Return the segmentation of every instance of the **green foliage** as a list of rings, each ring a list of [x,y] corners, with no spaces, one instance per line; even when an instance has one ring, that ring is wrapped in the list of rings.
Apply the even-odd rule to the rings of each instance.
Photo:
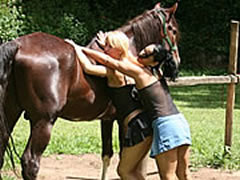
[[[142,13],[147,9],[151,9],[160,0],[134,0],[130,1],[126,0],[71,0],[66,1],[64,0],[33,0],[29,1],[23,0],[1,0],[0,19],[0,37],[5,41],[15,38],[19,36],[37,31],[42,31],[64,38],[71,38],[80,44],[85,45],[93,38],[97,31],[102,30],[107,31],[115,29],[121,26],[129,20]],[[224,0],[216,1],[203,0],[201,1],[180,1],[176,16],[179,24],[182,37],[179,44],[180,54],[182,58],[182,64],[185,69],[193,68],[208,69],[215,67],[225,68],[228,63],[228,57],[230,34],[230,21],[234,19],[238,20],[240,16],[240,1],[235,0],[225,1]],[[170,7],[176,0],[161,0],[161,5],[165,7]]]
[[[67,3],[64,1],[50,1],[44,0],[42,1],[34,0],[18,4],[18,8],[22,10],[26,17],[24,30],[23,30],[25,34],[31,33],[36,31],[40,31],[55,35],[62,38],[69,38],[79,42],[82,44],[86,43],[88,39],[88,28],[87,24],[83,20],[91,13],[89,13],[87,5],[85,1],[80,2],[82,3],[75,4],[78,2],[72,0]],[[80,13],[85,15],[85,18],[81,18]],[[76,8],[71,10],[71,7]],[[77,14],[74,12],[80,12]]]
[[[24,22],[23,20],[25,17],[15,5],[12,5],[9,1],[9,3],[6,2],[0,5],[1,8],[0,13],[0,37],[3,41],[7,41],[12,39],[18,37],[20,33],[22,30],[22,26]],[[20,16],[23,19],[19,19]]]
[[[230,21],[234,19],[238,20],[240,16],[240,1],[233,0],[229,1],[222,1],[224,0],[216,1],[203,0],[201,1],[181,1],[181,3],[177,14],[177,18],[179,23],[182,34],[182,38],[180,42],[180,51],[183,58],[183,63],[185,68],[188,67],[192,68],[193,66],[197,67],[202,66],[209,68],[223,64],[228,64],[228,55],[230,39]],[[221,62],[217,61],[217,57],[221,58]]]
[[[191,129],[192,139],[192,143],[191,164],[193,168],[204,167],[220,168],[229,169],[240,169],[239,161],[240,157],[239,155],[240,141],[239,130],[238,126],[240,122],[240,102],[238,97],[239,95],[240,86],[237,86],[236,93],[236,101],[234,113],[233,131],[233,135],[232,140],[233,144],[231,148],[231,155],[227,156],[223,156],[224,152],[224,148],[225,120],[226,96],[227,94],[226,85],[201,85],[203,86],[185,87],[172,87],[171,92],[176,104],[187,119],[190,125]]]
[[[16,178],[9,176],[3,176],[3,178],[2,176],[3,180],[16,180]]]

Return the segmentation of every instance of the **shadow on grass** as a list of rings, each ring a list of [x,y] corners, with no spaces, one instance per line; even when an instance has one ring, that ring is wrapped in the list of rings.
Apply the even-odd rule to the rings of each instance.
[[[184,107],[197,108],[224,108],[226,107],[227,95],[227,89],[228,85],[224,84],[225,85],[202,85],[183,87],[170,87],[170,91],[173,98],[177,105]],[[240,85],[237,85],[236,87],[235,108],[236,109],[240,109],[240,97],[239,99],[240,93]],[[180,103],[182,104],[178,104],[178,100]]]

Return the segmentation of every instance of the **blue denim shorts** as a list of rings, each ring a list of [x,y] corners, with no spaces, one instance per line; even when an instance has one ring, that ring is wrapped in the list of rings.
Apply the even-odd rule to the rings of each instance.
[[[158,118],[152,122],[153,132],[153,139],[150,157],[154,157],[159,154],[175,148],[184,145],[191,145],[191,138],[189,125],[187,121],[184,116],[180,113],[178,114],[172,115]]]

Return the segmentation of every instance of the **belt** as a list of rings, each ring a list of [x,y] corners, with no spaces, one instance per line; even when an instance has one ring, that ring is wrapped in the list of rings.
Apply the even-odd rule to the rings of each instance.
[[[124,120],[124,127],[127,127],[128,123],[135,117],[142,112],[144,111],[141,109],[136,109],[133,111],[128,115],[127,116]]]

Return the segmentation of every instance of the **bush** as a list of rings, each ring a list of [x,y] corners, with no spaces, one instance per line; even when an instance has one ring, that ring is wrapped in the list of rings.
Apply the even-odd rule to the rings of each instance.
[[[108,31],[118,28],[130,19],[140,14],[147,9],[151,9],[160,0],[152,0],[148,1],[142,0],[111,0],[107,1],[103,0],[68,0],[67,2],[64,0],[33,0],[29,1],[17,0],[2,0],[0,12],[0,37],[5,41],[15,38],[22,35],[31,33],[36,31],[40,31],[48,33],[64,38],[70,38],[82,45],[86,45],[99,30]],[[179,24],[182,37],[179,44],[180,54],[182,61],[183,67],[189,68],[198,67],[204,67],[210,69],[220,64],[226,65],[228,62],[228,55],[230,39],[230,21],[233,19],[238,20],[240,16],[240,1],[215,1],[204,0],[200,1],[180,1],[176,16]],[[160,3],[165,7],[169,7],[177,1],[173,0],[165,0]]]
[[[7,41],[15,38],[19,36],[19,34],[21,34],[25,16],[21,12],[16,6],[10,3],[5,3],[1,5],[0,16],[0,37],[3,41]],[[22,18],[19,18],[20,17]]]

